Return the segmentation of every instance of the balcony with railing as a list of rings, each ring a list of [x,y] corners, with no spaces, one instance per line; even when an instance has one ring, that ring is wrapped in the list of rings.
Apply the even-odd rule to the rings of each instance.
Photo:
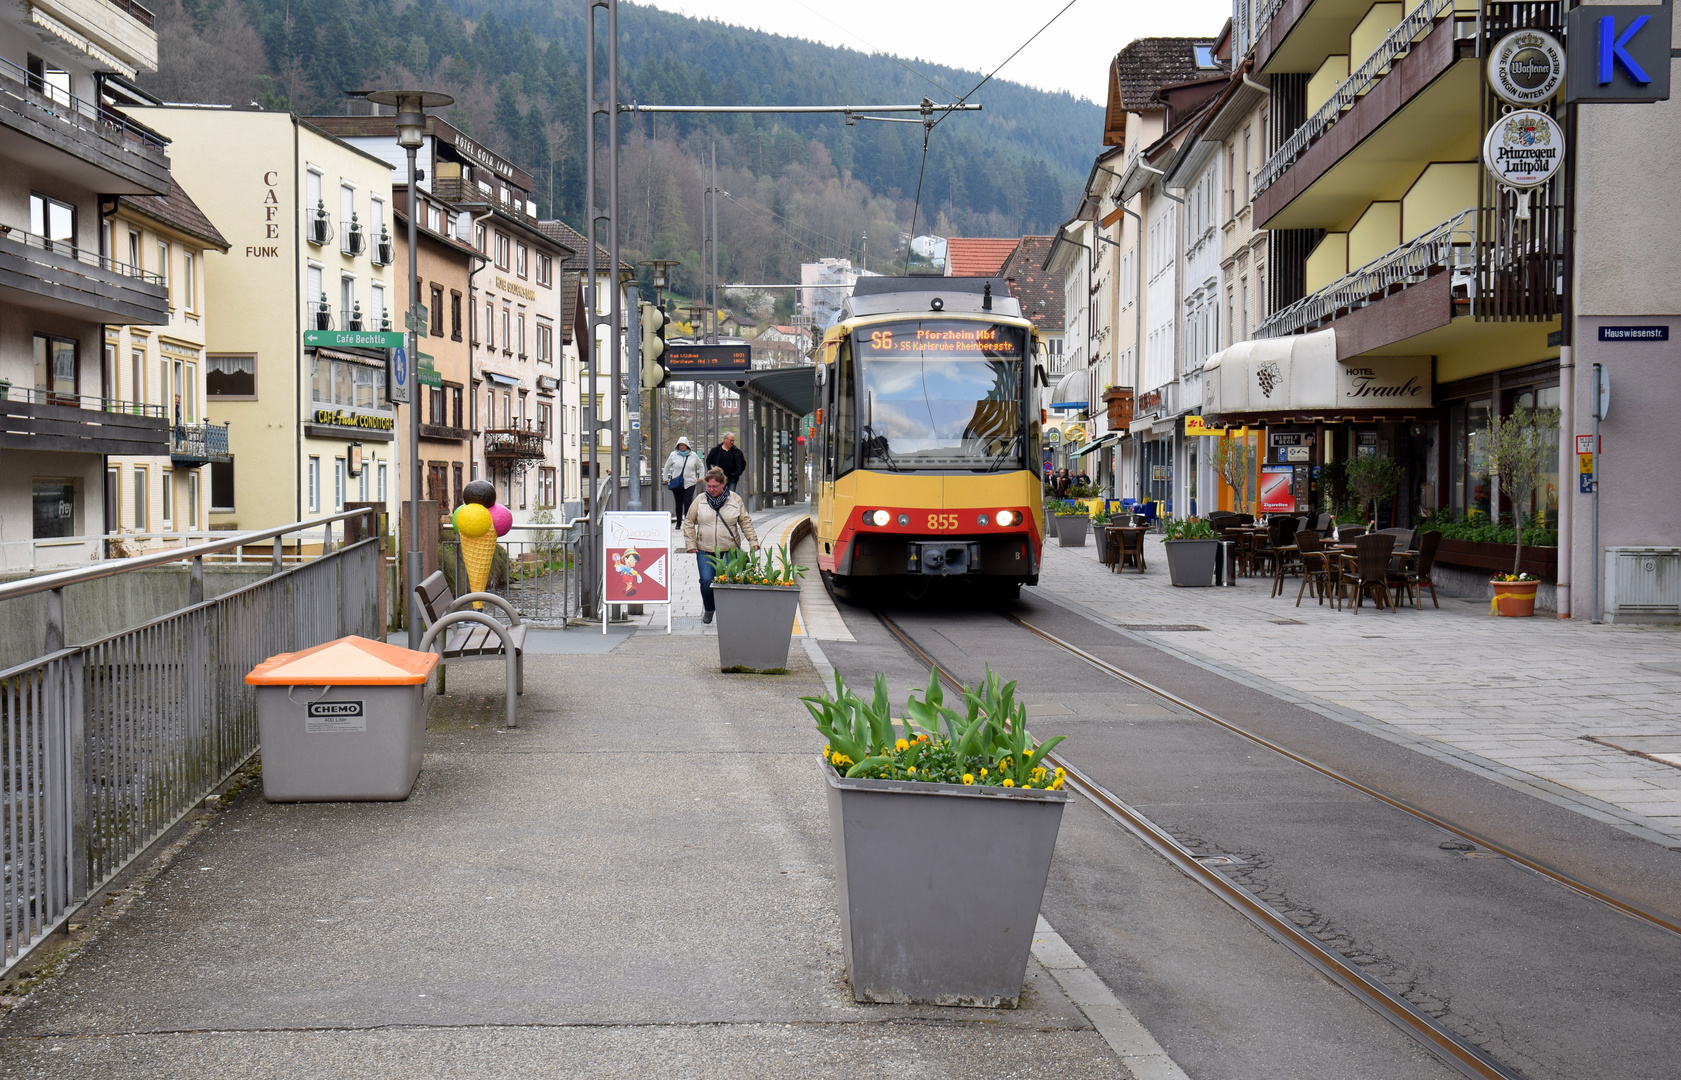
[[[160,276],[77,247],[69,241],[50,239],[0,224],[0,300],[22,307],[95,322],[155,325],[168,323],[167,287]]]
[[[542,430],[530,427],[487,429],[483,432],[484,440],[484,452],[487,460],[500,464],[521,463],[544,458],[546,454]]]
[[[175,425],[171,430],[171,454],[172,464],[177,467],[193,468],[212,463],[224,463],[230,460],[227,423],[219,425],[206,422],[192,425]]]
[[[0,156],[65,178],[91,190],[109,193],[166,194],[169,189],[169,162],[164,138],[98,103],[85,101],[30,74],[27,69],[0,57]]]
[[[163,406],[112,400],[99,397],[15,386],[0,379],[0,450],[32,450],[128,456],[160,456],[171,452],[169,427]]]
[[[1256,338],[1277,337],[1314,331],[1378,305],[1391,305],[1391,315],[1403,307],[1420,309],[1409,317],[1380,319],[1390,340],[1374,343],[1370,335],[1362,339],[1363,351],[1444,325],[1456,314],[1471,314],[1476,292],[1477,264],[1476,209],[1466,209],[1387,253],[1269,316],[1256,331]],[[1428,294],[1407,297],[1424,304],[1395,305],[1394,300],[1428,286]],[[1343,343],[1339,340],[1339,355],[1343,355]]]
[[[1398,193],[1377,195],[1370,187],[1403,179],[1394,166],[1397,159],[1460,160],[1466,138],[1475,141],[1479,81],[1475,61],[1476,13],[1457,10],[1461,0],[1422,0],[1279,146],[1262,165],[1251,182],[1255,222],[1273,228],[1323,227],[1351,210],[1361,190],[1370,197],[1398,197]],[[1293,206],[1287,220],[1274,220],[1314,184],[1335,172],[1344,178],[1327,185],[1339,196]]]

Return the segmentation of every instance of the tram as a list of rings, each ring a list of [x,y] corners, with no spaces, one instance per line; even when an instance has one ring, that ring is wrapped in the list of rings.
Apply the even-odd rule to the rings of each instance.
[[[862,277],[822,341],[816,375],[817,558],[826,584],[842,595],[867,581],[899,585],[915,599],[937,582],[963,581],[995,596],[1010,597],[1038,579],[1044,534],[1040,453],[1040,417],[1032,393],[1035,380],[1043,381],[1043,345],[1002,278]]]

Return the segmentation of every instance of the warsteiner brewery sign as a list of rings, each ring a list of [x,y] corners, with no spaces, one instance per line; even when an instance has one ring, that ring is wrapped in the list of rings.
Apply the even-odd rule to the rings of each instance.
[[[1564,137],[1560,126],[1546,113],[1523,108],[1499,117],[1485,138],[1483,149],[1484,162],[1499,184],[1510,188],[1527,189],[1541,186],[1551,178],[1561,165],[1564,152]]]
[[[1488,74],[1491,88],[1502,99],[1518,106],[1532,106],[1546,103],[1554,97],[1563,83],[1565,75],[1565,49],[1557,39],[1541,31],[1525,29],[1508,34],[1497,42],[1490,57]]]

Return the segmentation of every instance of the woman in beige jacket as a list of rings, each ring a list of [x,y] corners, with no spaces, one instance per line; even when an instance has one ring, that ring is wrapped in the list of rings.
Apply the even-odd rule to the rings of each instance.
[[[757,549],[760,543],[742,497],[727,490],[727,477],[721,468],[713,467],[705,473],[704,492],[692,502],[684,518],[683,527],[686,551],[697,554],[700,585],[704,610],[702,623],[711,623],[715,611],[712,585],[715,571],[707,554],[731,550],[739,547]]]

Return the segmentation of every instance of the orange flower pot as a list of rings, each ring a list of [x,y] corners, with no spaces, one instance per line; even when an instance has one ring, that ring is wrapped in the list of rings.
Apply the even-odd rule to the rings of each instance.
[[[1539,581],[1506,581],[1492,580],[1493,596],[1491,603],[1491,613],[1508,617],[1522,617],[1533,616],[1535,601]]]

